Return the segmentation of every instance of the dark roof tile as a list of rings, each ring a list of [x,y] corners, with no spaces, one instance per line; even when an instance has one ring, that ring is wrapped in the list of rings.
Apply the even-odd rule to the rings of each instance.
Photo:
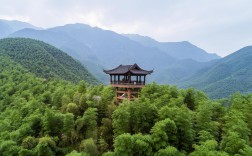
[[[129,72],[134,75],[145,75],[150,74],[154,71],[153,70],[149,71],[141,69],[137,64],[132,64],[134,65],[120,65],[117,67],[111,70],[105,70],[103,71],[107,74],[125,74]]]

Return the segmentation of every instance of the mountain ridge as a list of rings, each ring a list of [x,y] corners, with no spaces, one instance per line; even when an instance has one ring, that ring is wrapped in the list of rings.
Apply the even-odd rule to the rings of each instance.
[[[159,42],[152,38],[147,36],[143,36],[136,34],[122,34],[125,36],[146,46],[152,47],[156,47],[170,55],[178,59],[192,59],[196,61],[205,62],[220,58],[221,57],[216,54],[214,54],[208,53],[204,50],[194,45],[188,41],[174,42]]]
[[[10,20],[0,19],[0,39],[6,37],[10,34],[15,32],[16,31],[26,28],[39,29],[43,29],[41,28],[40,28],[26,22],[19,21],[15,20]]]

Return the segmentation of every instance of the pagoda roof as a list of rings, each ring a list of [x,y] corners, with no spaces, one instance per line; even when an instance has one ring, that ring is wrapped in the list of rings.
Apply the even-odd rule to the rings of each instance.
[[[111,70],[105,70],[103,71],[107,74],[114,75],[123,75],[129,73],[131,73],[133,75],[147,75],[152,73],[154,71],[152,70],[148,71],[140,68],[137,64],[132,64],[134,65],[120,65],[117,67]]]

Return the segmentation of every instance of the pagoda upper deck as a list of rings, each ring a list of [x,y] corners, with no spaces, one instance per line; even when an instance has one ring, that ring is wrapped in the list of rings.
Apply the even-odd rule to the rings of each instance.
[[[145,70],[141,68],[136,64],[132,64],[134,65],[120,65],[117,67],[111,70],[104,70],[105,73],[110,75],[110,83],[113,85],[132,85],[136,87],[136,85],[145,85],[146,77],[146,75],[150,74],[154,71],[152,70]]]

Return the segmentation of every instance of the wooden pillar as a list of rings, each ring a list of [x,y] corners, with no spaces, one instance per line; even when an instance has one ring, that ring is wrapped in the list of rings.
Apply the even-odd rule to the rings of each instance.
[[[110,75],[110,84],[112,84],[112,75]]]
[[[138,76],[136,76],[136,81],[138,84]]]
[[[145,86],[146,76],[146,75],[144,75],[144,84]]]
[[[141,74],[140,77],[140,83],[142,84],[141,78]]]
[[[128,93],[127,94],[129,102],[131,99],[131,88],[128,88]]]
[[[118,89],[119,88],[115,87],[115,93],[116,101],[118,101],[118,91],[117,93]]]
[[[118,85],[120,81],[120,75],[118,75]]]

